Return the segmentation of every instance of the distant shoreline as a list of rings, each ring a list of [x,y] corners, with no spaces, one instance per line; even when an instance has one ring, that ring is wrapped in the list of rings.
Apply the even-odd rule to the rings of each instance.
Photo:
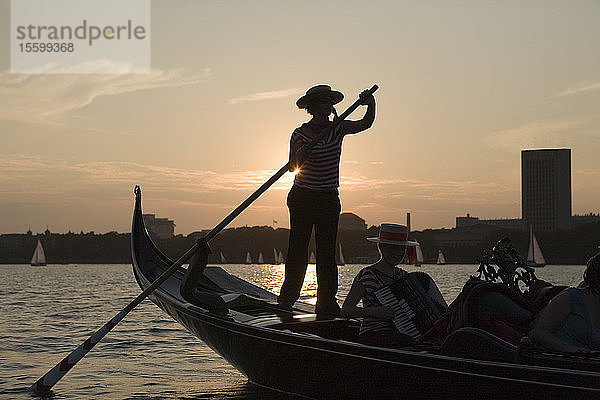
[[[0,234],[0,264],[29,264],[38,239],[42,242],[48,264],[131,264],[131,234],[113,232],[98,234],[92,232],[76,234],[72,233],[60,234],[48,232],[41,234]],[[428,230],[411,232],[410,237],[420,243],[423,251],[425,264],[434,264],[439,250],[443,251],[447,264],[476,264],[484,249],[491,249],[500,238],[508,237],[519,254],[524,256],[528,253],[529,231],[496,228],[484,225],[477,225],[461,228]],[[220,264],[222,253],[228,264],[244,264],[248,253],[255,262],[261,253],[266,264],[274,263],[274,250],[286,255],[290,230],[283,228],[275,228],[268,226],[257,226],[225,229],[210,242],[212,253],[209,257],[209,264]],[[598,252],[598,242],[600,238],[600,223],[580,224],[567,231],[537,233],[537,238],[548,265],[584,265],[590,257]],[[350,230],[342,229],[338,231],[338,241],[341,245],[346,264],[367,264],[378,259],[378,252],[375,244],[367,241],[367,237],[377,236],[379,227],[374,226],[361,230]],[[156,246],[168,257],[175,259],[192,247],[197,239],[203,236],[203,232],[196,232],[186,236],[177,235],[167,239],[154,239]],[[308,250],[316,252],[313,239]]]

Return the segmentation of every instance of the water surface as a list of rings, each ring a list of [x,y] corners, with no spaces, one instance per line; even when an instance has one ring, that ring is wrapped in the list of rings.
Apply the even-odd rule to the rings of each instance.
[[[43,267],[32,267],[28,265],[0,265],[0,399],[31,399],[26,389],[137,296],[140,292],[129,265],[51,265]],[[147,299],[134,310],[54,387],[52,399],[85,399],[90,398],[121,399],[237,399],[282,398],[246,383],[246,378]],[[431,274],[449,303],[457,296],[464,283],[478,268],[474,265],[425,265],[421,267],[407,266],[408,271],[421,270]],[[224,265],[224,269],[277,294],[283,280],[283,266],[261,265]],[[537,277],[556,284],[575,285],[580,282],[584,266],[549,266],[536,270]],[[361,265],[339,266],[340,283],[339,298],[343,299]],[[316,292],[315,266],[309,266],[302,294],[302,300],[314,304]]]

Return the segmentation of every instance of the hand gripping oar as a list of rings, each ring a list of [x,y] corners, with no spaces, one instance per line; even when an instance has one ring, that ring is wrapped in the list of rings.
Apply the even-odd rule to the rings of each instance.
[[[75,365],[108,333],[132,310],[198,251],[200,245],[196,243],[185,253],[181,256],[161,275],[157,279],[116,315],[44,375],[28,388],[31,393],[38,394],[47,392]],[[289,161],[285,165],[263,184],[204,237],[206,243],[214,237],[284,174],[288,171]],[[334,129],[360,105],[365,97],[361,97],[356,101],[330,125],[322,130],[303,150],[310,150],[333,129]],[[364,96],[372,95],[377,90],[378,86],[374,85]],[[140,188],[136,187],[136,196]]]

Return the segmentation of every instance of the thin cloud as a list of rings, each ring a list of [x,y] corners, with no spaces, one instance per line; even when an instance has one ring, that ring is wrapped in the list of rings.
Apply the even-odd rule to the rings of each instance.
[[[572,86],[568,88],[561,92],[557,95],[558,97],[574,95],[592,91],[600,90],[600,82],[584,82]]]
[[[73,65],[61,65],[55,62],[49,63],[23,70],[21,70],[17,73],[28,74],[107,74],[126,74],[149,73],[148,68],[137,66],[132,63],[108,59],[96,59]]]
[[[341,161],[346,164],[357,165],[382,165],[385,163],[382,161],[366,161],[348,160]]]
[[[230,99],[230,104],[236,104],[244,102],[260,101],[284,98],[300,93],[301,89],[296,88],[287,89],[274,91],[261,92],[242,96],[241,96]]]
[[[132,187],[138,183],[149,196],[147,206],[152,209],[170,210],[171,215],[177,217],[177,210],[185,209],[194,210],[195,215],[205,214],[202,224],[212,224],[216,215],[225,215],[276,172],[269,169],[262,170],[222,172],[207,170],[176,168],[156,165],[117,161],[101,162],[81,162],[21,155],[0,159],[0,202],[6,210],[13,209],[21,210],[28,205],[39,205],[45,207],[75,207],[104,210],[128,210]],[[386,219],[393,220],[406,209],[425,213],[425,208],[430,207],[426,214],[443,214],[442,209],[449,204],[462,211],[466,206],[509,204],[511,199],[519,198],[519,188],[508,187],[497,183],[470,181],[456,181],[436,182],[416,179],[372,178],[361,176],[343,175],[342,188],[345,207],[360,214],[364,218],[372,218],[378,221]],[[288,172],[273,186],[263,200],[252,205],[252,212],[269,216],[286,211],[282,200],[291,186],[294,175]]]
[[[512,152],[519,151],[522,149],[552,147],[572,147],[577,140],[588,143],[590,139],[597,136],[596,128],[599,118],[595,116],[586,118],[536,121],[516,127],[491,133],[486,139],[487,144],[497,149],[504,149]]]
[[[574,169],[574,174],[581,176],[600,177],[600,170],[590,169],[576,169],[575,171]]]
[[[188,192],[250,191],[257,188],[277,171],[271,170],[237,171],[225,173],[219,173],[207,170],[194,170],[128,162],[113,161],[109,162],[88,162],[80,163],[20,155],[0,160],[0,192],[19,192],[25,188],[34,188],[39,189],[49,182],[61,181],[64,187],[107,187],[125,185],[142,184],[147,187]],[[291,173],[283,176],[271,189],[277,190],[288,190],[294,177]]]
[[[434,182],[411,179],[372,179],[361,177],[344,176],[342,180],[341,189],[352,191],[369,191],[371,199],[411,199],[445,201],[453,201],[462,200],[467,198],[471,201],[479,203],[494,203],[498,196],[516,193],[519,189],[506,186],[495,182],[457,181]]]
[[[101,192],[115,192],[126,193],[136,184],[156,193],[163,193],[174,201],[185,201],[193,195],[204,194],[206,198],[218,199],[222,193],[239,193],[248,194],[255,190],[274,174],[275,170],[265,170],[237,171],[221,173],[208,170],[195,170],[129,162],[112,161],[108,162],[75,162],[21,155],[0,160],[0,196],[7,198],[31,197],[40,193],[53,194],[57,197],[65,195],[76,197],[86,194],[91,197]],[[468,198],[473,203],[493,203],[500,197],[512,196],[519,189],[504,186],[497,183],[466,181],[433,182],[413,179],[393,179],[371,178],[356,176],[343,176],[341,189],[348,193],[352,192],[359,194],[368,191],[372,202],[390,201],[395,202],[401,199],[413,199],[443,201],[461,201]],[[288,173],[272,186],[271,191],[288,191],[295,175]]]
[[[0,120],[5,120],[30,123],[55,124],[61,124],[65,114],[82,108],[90,104],[97,98],[103,96],[112,96],[144,90],[194,85],[208,80],[211,76],[211,70],[207,68],[199,74],[189,74],[182,70],[165,70],[155,69],[149,74],[91,74],[85,75],[13,74],[7,70],[0,73]]]

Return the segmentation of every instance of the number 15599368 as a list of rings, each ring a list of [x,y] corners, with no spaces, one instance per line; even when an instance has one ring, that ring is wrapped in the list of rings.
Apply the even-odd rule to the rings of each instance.
[[[44,52],[55,52],[59,53],[72,52],[74,51],[74,43],[71,42],[67,43],[43,43],[30,42],[26,43],[20,43],[19,46],[21,52],[31,53]]]

